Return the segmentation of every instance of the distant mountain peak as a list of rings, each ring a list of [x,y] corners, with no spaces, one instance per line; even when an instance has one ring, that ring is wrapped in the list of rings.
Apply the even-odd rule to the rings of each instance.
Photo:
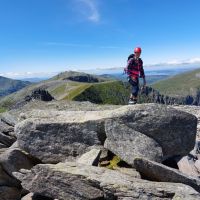
[[[5,96],[12,93],[17,91],[31,84],[31,82],[18,80],[11,79],[6,77],[0,76],[0,97],[3,96]]]
[[[68,80],[80,82],[85,82],[89,83],[98,82],[102,82],[110,80],[110,78],[100,76],[86,73],[85,72],[69,71],[64,71],[66,72],[62,72],[55,76],[50,79],[57,80]]]

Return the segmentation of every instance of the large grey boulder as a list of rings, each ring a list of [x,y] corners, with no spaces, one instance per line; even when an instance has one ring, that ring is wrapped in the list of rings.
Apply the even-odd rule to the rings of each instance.
[[[175,105],[171,106],[178,110],[184,111],[188,113],[192,114],[196,116],[198,120],[197,129],[197,135],[196,139],[200,141],[200,111],[199,106],[189,105],[180,105],[174,106]]]
[[[134,164],[135,164],[135,168],[145,177],[153,181],[169,182],[180,183],[186,184],[192,187],[199,192],[200,192],[200,179],[196,177],[192,176],[187,176],[189,175],[184,174],[178,170],[173,168],[168,167],[160,163],[154,162],[155,161],[150,161],[146,159],[140,158],[136,158]]]
[[[111,119],[106,121],[105,125],[105,129],[107,137],[106,141],[105,142],[104,147],[108,149],[118,156],[123,160],[129,164],[133,166],[134,164],[134,159],[138,157],[142,157],[159,162],[161,162],[163,157],[162,149],[158,143],[153,139],[131,128],[130,128],[122,122],[121,123],[118,119],[117,122],[115,119]]]
[[[69,163],[60,163],[55,165],[49,164],[41,164],[34,167],[30,170],[21,170],[21,173],[17,172],[13,174],[22,181],[22,186],[31,192],[44,196],[61,200],[87,200],[91,199],[120,200],[126,200],[124,199],[132,200],[136,199],[140,200],[153,199],[151,200],[166,199],[173,199],[174,196],[177,199],[187,200],[191,199],[195,200],[200,198],[200,194],[189,186],[183,184],[175,183],[153,182],[135,178],[117,171],[91,166],[67,162]]]
[[[197,123],[197,119],[194,115],[181,111],[172,108],[165,105],[153,104],[143,104],[136,106],[128,111],[122,116],[120,120],[129,127],[150,137],[154,139],[162,148],[163,153],[164,157],[163,159],[177,155],[187,155],[193,148],[195,144],[196,132]]]
[[[78,122],[67,122],[59,121],[52,119],[45,121],[37,119],[39,120],[26,120],[17,126],[18,141],[19,147],[40,160],[45,163],[56,163],[66,160],[66,158],[71,156],[76,157],[83,154],[88,151],[88,147],[96,145],[101,145],[105,139],[105,135],[101,134],[101,127],[99,122],[94,121]]]
[[[19,147],[45,163],[57,163],[64,160],[69,156],[79,156],[88,151],[88,147],[95,145],[102,145],[105,141],[106,137],[111,137],[107,127],[105,131],[105,122],[109,119],[111,119],[117,123],[124,125],[131,129],[149,137],[149,142],[155,147],[159,145],[162,149],[163,159],[177,155],[185,156],[194,148],[196,134],[197,118],[190,114],[171,108],[166,107],[165,105],[151,104],[140,104],[142,105],[130,106],[123,106],[117,109],[112,110],[92,111],[67,111],[39,110],[33,111],[28,114],[31,118],[27,119],[16,125],[15,133],[17,134]],[[158,146],[155,151],[160,151],[156,158],[154,154],[150,155],[153,159],[157,160],[161,153]],[[130,134],[126,134],[126,141],[134,137]],[[141,154],[140,150],[145,150],[142,148],[137,151]],[[148,138],[144,136],[138,136],[141,137]],[[150,137],[154,140],[150,141]]]

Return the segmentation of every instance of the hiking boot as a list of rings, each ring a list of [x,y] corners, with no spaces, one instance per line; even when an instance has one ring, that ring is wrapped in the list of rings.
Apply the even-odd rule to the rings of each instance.
[[[130,105],[138,103],[137,102],[137,100],[135,99],[129,99],[128,105],[129,104]]]

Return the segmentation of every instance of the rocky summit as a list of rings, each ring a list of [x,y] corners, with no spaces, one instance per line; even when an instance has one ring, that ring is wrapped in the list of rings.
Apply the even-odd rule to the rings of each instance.
[[[0,200],[100,200],[123,200],[146,199],[158,200],[179,199],[192,200],[200,199],[200,156],[199,123],[200,111],[198,107],[192,106],[170,106],[151,103],[126,106],[116,106],[98,105],[87,102],[66,102],[62,104],[57,102],[39,102],[35,101],[0,115]]]

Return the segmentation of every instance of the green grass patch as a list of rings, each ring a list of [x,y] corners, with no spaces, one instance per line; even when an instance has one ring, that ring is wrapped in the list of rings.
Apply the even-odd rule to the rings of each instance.
[[[80,84],[80,85],[69,91],[67,95],[62,99],[64,100],[73,100],[76,96],[80,94],[92,85],[93,84]]]
[[[8,110],[6,108],[2,107],[0,107],[0,113],[6,112]]]
[[[200,69],[196,69],[198,70],[195,70],[177,75],[172,77],[165,80],[160,81],[151,85],[154,89],[158,90],[161,94],[178,97],[179,96],[195,95],[198,89],[199,91],[200,87]]]
[[[58,87],[51,91],[51,95],[56,96],[64,93],[66,89],[66,85],[64,85],[66,84],[62,85]]]
[[[6,97],[4,100],[3,98],[0,104],[0,108],[2,108],[2,110],[6,109],[6,110],[10,108],[15,102],[13,98],[9,97]]]
[[[129,98],[130,88],[128,87],[126,87],[122,81],[108,81],[110,82],[106,82],[93,84],[78,95],[75,95],[73,99],[73,100],[80,101],[88,101],[99,104],[109,104],[122,105],[127,104],[128,96]]]

